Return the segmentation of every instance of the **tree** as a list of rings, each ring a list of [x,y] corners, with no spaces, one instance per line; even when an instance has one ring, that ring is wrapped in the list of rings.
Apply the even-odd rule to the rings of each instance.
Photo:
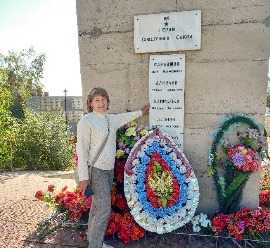
[[[7,83],[6,88],[11,92],[12,96],[12,105],[10,106],[13,116],[19,118],[23,118],[23,107],[25,106],[27,97],[32,95],[41,94],[43,86],[40,81],[43,76],[44,67],[46,58],[45,53],[38,54],[34,51],[33,47],[28,49],[24,49],[18,53],[12,51],[8,51],[8,55],[0,54],[0,68],[6,72],[7,78]]]

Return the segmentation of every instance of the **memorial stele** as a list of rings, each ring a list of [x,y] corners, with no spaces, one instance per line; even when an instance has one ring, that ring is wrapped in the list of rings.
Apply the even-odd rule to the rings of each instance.
[[[169,125],[167,119],[161,118],[175,118],[164,116],[167,102],[171,99],[178,102],[173,104],[181,117],[181,105],[183,109],[183,117],[174,127],[180,136],[183,127],[184,146],[183,150],[193,168],[200,185],[200,200],[197,211],[213,215],[218,208],[212,177],[207,174],[207,165],[209,161],[208,153],[212,143],[211,133],[215,132],[220,123],[222,117],[232,113],[245,113],[252,116],[259,123],[264,124],[266,100],[267,76],[269,70],[270,34],[270,13],[269,0],[223,1],[192,1],[188,0],[178,1],[158,1],[146,0],[142,3],[137,1],[128,0],[107,2],[91,0],[86,1],[76,0],[79,45],[83,100],[85,113],[87,95],[93,87],[104,87],[110,95],[110,112],[115,113],[124,112],[128,109],[135,110],[141,108],[151,97],[152,107],[159,107],[163,109],[151,109],[150,118],[151,125]],[[258,207],[259,198],[260,172],[253,173],[244,190],[242,205],[254,209]],[[155,67],[163,74],[163,70],[171,71],[168,75],[178,74],[180,78],[176,80],[168,78],[164,80],[151,71]],[[139,124],[149,124],[148,116],[138,120]],[[174,55],[183,56],[181,64],[177,65]],[[171,68],[167,68],[169,61],[176,62]],[[179,98],[175,98],[174,92],[167,89],[177,90]],[[165,98],[159,94],[160,89],[167,94]],[[158,119],[151,116],[161,111]],[[154,66],[154,59],[161,65]],[[184,70],[181,72],[171,72],[173,70]],[[154,84],[161,80],[161,85]],[[163,102],[160,106],[156,102]]]
[[[178,147],[183,150],[184,114],[185,76],[185,54],[171,54],[169,55],[150,55],[149,62],[149,99],[151,106],[149,121],[150,127],[154,128],[158,128],[166,132],[171,136]],[[174,12],[134,16],[134,41],[135,53],[164,52],[169,51],[192,50],[200,49],[201,45],[201,10]]]

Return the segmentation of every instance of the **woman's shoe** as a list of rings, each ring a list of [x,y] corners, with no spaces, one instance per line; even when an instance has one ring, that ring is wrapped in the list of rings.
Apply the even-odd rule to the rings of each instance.
[[[102,248],[115,248],[112,246],[108,245],[103,242]]]

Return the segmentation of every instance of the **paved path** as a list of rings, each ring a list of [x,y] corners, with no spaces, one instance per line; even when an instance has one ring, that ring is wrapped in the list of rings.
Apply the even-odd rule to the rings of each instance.
[[[10,248],[31,247],[40,248],[87,247],[87,241],[82,241],[79,236],[79,232],[74,228],[69,227],[63,228],[59,228],[54,232],[45,238],[42,243],[38,243],[34,240],[29,242],[29,237],[36,230],[37,224],[48,218],[52,215],[53,211],[47,208],[44,203],[35,199],[34,195],[37,190],[46,190],[49,184],[55,184],[58,190],[67,185],[70,190],[75,187],[75,183],[73,179],[64,179],[71,176],[68,174],[57,174],[50,172],[29,172],[21,171],[12,173],[0,173],[0,248]],[[233,241],[220,238],[219,239],[211,237],[192,236],[173,234],[158,235],[154,234],[150,234],[138,241],[125,244],[117,238],[107,237],[106,242],[116,248],[122,248],[126,247],[135,248],[144,247],[151,248],[176,247],[207,248],[222,247],[226,248],[235,247],[239,247]]]

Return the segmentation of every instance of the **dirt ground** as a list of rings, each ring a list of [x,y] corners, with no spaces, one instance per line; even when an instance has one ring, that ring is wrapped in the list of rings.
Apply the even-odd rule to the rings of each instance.
[[[0,173],[0,248],[9,248],[33,247],[37,248],[84,247],[88,247],[88,242],[80,239],[78,230],[73,227],[58,228],[57,230],[46,237],[42,242],[38,242],[34,239],[29,237],[36,231],[38,224],[52,215],[53,210],[47,208],[44,203],[34,198],[34,195],[37,190],[46,190],[49,184],[56,184],[56,190],[60,190],[62,187],[67,186],[71,190],[75,187],[75,183],[73,179],[63,179],[64,175],[61,175],[62,178],[58,177],[52,178],[50,173],[20,171],[11,173]],[[180,235],[176,233],[173,233],[164,235],[150,234],[138,241],[125,244],[117,238],[110,237],[106,237],[106,242],[111,245],[117,248],[130,247],[145,247],[149,248],[174,247],[192,247],[196,248],[205,247],[211,248],[218,247],[230,248],[231,247],[253,247],[246,244],[237,244],[229,239],[210,237]]]
[[[36,230],[37,224],[43,220],[51,216],[53,210],[47,208],[45,204],[35,199],[34,195],[37,190],[46,190],[49,184],[55,184],[59,190],[66,185],[71,189],[75,186],[74,180],[70,179],[52,178],[40,176],[38,172],[28,172],[20,171],[22,172],[8,173],[0,173],[0,247],[39,247],[39,244],[28,244],[24,242],[28,237],[32,233]]]

